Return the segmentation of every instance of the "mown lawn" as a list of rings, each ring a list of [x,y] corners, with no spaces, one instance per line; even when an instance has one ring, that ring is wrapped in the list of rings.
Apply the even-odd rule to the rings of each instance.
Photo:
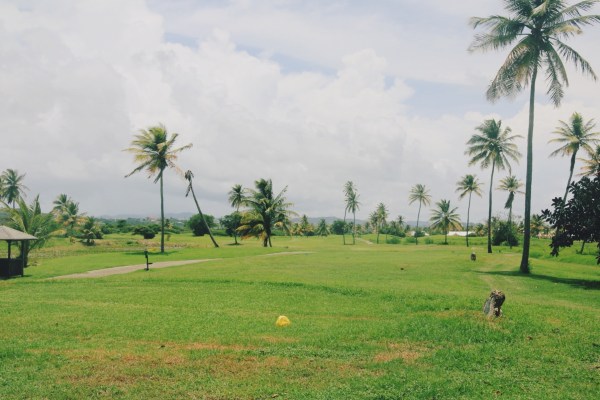
[[[452,238],[449,245],[440,245],[441,237],[432,238],[433,244],[370,245],[376,237],[365,237],[354,246],[341,246],[341,237],[315,238],[274,238],[274,249],[263,249],[254,241],[244,241],[242,246],[228,246],[222,237],[222,248],[212,249],[207,240],[173,235],[167,255],[151,254],[151,260],[214,259],[205,263],[89,279],[46,279],[55,276],[112,266],[144,263],[142,243],[126,244],[127,238],[114,236],[92,249],[61,241],[33,256],[38,264],[27,269],[27,277],[0,282],[0,399],[160,398],[239,399],[270,398],[309,399],[452,399],[456,398],[573,399],[600,398],[600,268],[593,263],[593,244],[589,254],[581,256],[568,249],[559,259],[549,258],[546,241],[534,241],[533,275],[523,276],[516,273],[520,259],[519,248],[486,254],[483,239],[474,240],[477,262],[468,261],[472,249],[464,247],[464,239]],[[480,310],[491,289],[501,289],[507,294],[503,317],[489,321]],[[288,315],[293,325],[278,329],[274,322],[279,315]]]

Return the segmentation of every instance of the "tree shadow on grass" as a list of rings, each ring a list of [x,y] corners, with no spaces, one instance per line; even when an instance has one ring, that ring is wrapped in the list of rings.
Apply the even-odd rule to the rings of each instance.
[[[561,278],[553,276],[536,274],[535,273],[527,274],[523,274],[518,271],[477,271],[477,273],[491,275],[506,276],[521,277],[519,278],[538,280],[571,285],[572,287],[590,290],[600,290],[600,281],[595,280],[591,280],[567,278]]]

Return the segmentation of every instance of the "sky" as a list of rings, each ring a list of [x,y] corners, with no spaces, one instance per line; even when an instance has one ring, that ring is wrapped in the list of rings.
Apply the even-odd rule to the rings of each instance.
[[[475,33],[468,23],[470,17],[504,13],[500,0],[424,0],[307,0],[218,0],[70,0],[36,1],[0,0],[0,138],[0,170],[11,168],[25,174],[28,200],[39,194],[43,210],[50,210],[53,200],[62,192],[72,197],[89,216],[160,216],[159,186],[143,172],[124,178],[136,167],[132,155],[124,151],[139,131],[163,122],[170,133],[178,133],[176,145],[194,144],[176,161],[181,169],[194,172],[194,188],[204,212],[220,217],[233,211],[226,198],[234,183],[249,187],[260,178],[272,179],[276,193],[288,186],[286,195],[296,212],[311,217],[344,216],[343,185],[351,179],[359,192],[361,205],[356,217],[366,219],[381,201],[386,205],[392,218],[416,219],[418,205],[407,202],[410,190],[417,182],[429,188],[433,202],[448,198],[466,221],[467,199],[458,200],[456,184],[464,174],[476,174],[483,186],[484,196],[472,198],[471,221],[481,222],[487,217],[487,199],[491,171],[468,165],[466,142],[485,119],[496,118],[524,138],[516,141],[524,155],[528,113],[528,93],[492,104],[485,99],[486,89],[507,52],[471,53],[467,51]],[[600,85],[569,68],[570,85],[559,109],[554,107],[545,95],[544,79],[537,85],[532,209],[534,213],[550,206],[552,197],[562,196],[568,176],[569,159],[548,157],[558,145],[549,142],[560,119],[566,122],[575,110],[587,119],[600,118]],[[172,170],[165,172],[165,207],[167,214],[195,212],[193,199],[185,197],[186,181]],[[600,27],[588,27],[584,33],[568,41],[600,72]],[[502,213],[507,194],[494,189],[494,214]],[[523,215],[524,195],[516,196],[513,214]],[[525,159],[511,169],[524,182]],[[496,188],[508,171],[498,171],[492,187]],[[426,208],[420,219],[430,217]]]

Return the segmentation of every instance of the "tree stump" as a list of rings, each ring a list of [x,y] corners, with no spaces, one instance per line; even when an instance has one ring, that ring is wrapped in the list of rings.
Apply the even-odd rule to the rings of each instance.
[[[498,290],[493,290],[484,304],[483,308],[483,312],[489,317],[498,317],[502,315],[501,307],[505,300],[505,294]]]
[[[471,261],[476,261],[476,254],[474,251],[472,252],[470,257]]]

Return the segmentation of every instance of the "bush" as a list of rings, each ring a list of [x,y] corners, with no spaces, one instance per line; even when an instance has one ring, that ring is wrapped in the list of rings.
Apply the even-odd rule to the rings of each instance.
[[[200,214],[196,214],[188,220],[187,225],[192,231],[194,236],[203,236],[209,232],[204,223]],[[210,228],[214,228],[216,225],[214,217],[205,213],[204,216],[206,223]]]
[[[498,221],[493,228],[492,235],[492,244],[495,246],[501,245],[518,246],[519,242],[517,237],[515,225],[511,223],[510,225],[507,221]]]
[[[395,236],[391,236],[391,237],[387,239],[386,243],[389,244],[400,244],[401,242],[401,241],[400,237]]]
[[[141,235],[146,239],[151,239],[155,237],[158,232],[159,234],[161,227],[155,224],[150,225],[136,226],[133,230],[132,234],[137,235]]]
[[[424,244],[433,244],[434,242],[432,238],[428,237],[427,236],[424,240]],[[448,244],[443,242],[442,242],[442,244]]]
[[[407,237],[404,239],[405,243],[409,244],[413,244],[416,243],[416,238],[411,236],[412,237]]]

